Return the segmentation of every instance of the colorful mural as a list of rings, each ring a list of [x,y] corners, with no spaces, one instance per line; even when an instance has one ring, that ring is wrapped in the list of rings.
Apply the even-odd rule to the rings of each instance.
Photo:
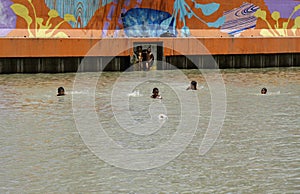
[[[271,14],[272,13],[276,11],[277,11],[281,13],[281,17],[284,18],[289,18],[295,7],[300,4],[300,1],[298,0],[264,0],[264,1],[268,8]],[[292,14],[292,18],[294,19],[298,16],[300,16],[300,12],[299,12]]]
[[[174,34],[178,34],[177,33],[173,31],[173,22],[172,17],[169,13],[161,11],[145,8],[135,8],[128,10],[125,14],[121,14],[121,16],[125,33],[128,37],[158,37],[165,33],[166,32],[172,30]],[[163,24],[164,21],[168,20],[171,19],[171,20],[165,27]]]
[[[53,9],[57,11],[58,12],[60,17],[64,17],[65,14],[71,14],[75,16],[76,20],[76,22],[70,22],[70,25],[74,28],[84,28],[87,24],[96,11],[101,5],[101,0],[91,0],[93,1],[87,0],[89,1],[83,0],[45,0],[46,5],[50,8],[48,9]],[[102,4],[105,5],[112,1],[106,1],[102,0]]]
[[[255,16],[261,19],[268,25],[269,29],[262,29],[260,32],[261,35],[265,37],[287,36],[296,36],[300,35],[299,31],[298,33],[296,29],[300,28],[300,16],[298,16],[294,19],[293,23],[294,23],[291,29],[292,34],[289,34],[288,27],[292,22],[291,21],[291,19],[300,8],[300,4],[296,6],[295,6],[293,11],[290,14],[287,21],[283,20],[284,21],[280,23],[281,15],[281,13],[277,11],[272,12],[271,16],[275,23],[273,26],[270,23],[267,18],[267,14],[266,11],[262,10],[259,9],[255,14]]]
[[[139,0],[26,0],[0,0],[0,37],[7,37],[20,36],[53,38],[57,37],[66,38],[75,36],[80,37],[92,36],[101,38],[110,37],[144,37],[175,36],[179,37],[200,36],[218,36],[227,37],[249,36],[251,35],[267,37],[272,36],[298,36],[299,22],[300,13],[299,9],[300,3],[298,0],[231,0],[227,1],[221,0],[157,0],[153,1]],[[92,29],[93,33],[86,33]]]
[[[174,5],[172,16],[167,22],[168,23],[174,19],[175,21],[173,25],[173,34],[177,28],[176,22],[178,17],[178,20],[183,22],[183,26],[181,29],[181,36],[183,37],[187,37],[191,35],[190,32],[189,28],[186,23],[186,20],[194,18],[205,24],[209,27],[212,27],[217,28],[223,24],[225,20],[225,17],[223,16],[217,19],[216,21],[212,22],[207,22],[196,14],[188,4],[185,0],[175,0]],[[219,9],[220,5],[220,4],[215,3],[203,4],[198,3],[194,0],[192,0],[195,9],[200,9],[202,12],[204,16],[209,16],[214,13]]]
[[[244,31],[248,29],[254,29],[256,26],[257,19],[254,15],[255,13],[259,8],[259,7],[253,4],[248,3],[244,3],[241,7],[223,13],[226,18],[226,19],[225,23],[221,26],[221,31],[233,36],[238,36]]]
[[[16,18],[17,18],[15,14],[10,7],[12,4],[13,3],[9,0],[1,0],[0,3],[0,37],[5,36],[16,27]]]
[[[75,22],[75,20],[74,16],[69,14],[65,14],[64,19],[64,20],[59,23],[55,26],[52,26],[51,19],[59,17],[58,16],[58,12],[55,10],[51,10],[48,12],[48,16],[49,16],[46,22],[44,22],[44,19],[38,16],[37,16],[35,7],[34,6],[31,1],[32,0],[28,0],[30,7],[28,8],[25,6],[21,4],[16,3],[12,5],[11,4],[11,8],[15,13],[15,14],[21,17],[26,21],[28,33],[30,38],[36,37],[37,38],[43,38],[56,37],[67,38],[68,36],[63,32],[59,32],[55,34],[54,34],[57,29],[65,22],[69,22],[71,21]],[[30,13],[29,15],[29,13],[31,9],[33,13],[32,17]],[[32,22],[34,27],[32,28],[31,26]]]

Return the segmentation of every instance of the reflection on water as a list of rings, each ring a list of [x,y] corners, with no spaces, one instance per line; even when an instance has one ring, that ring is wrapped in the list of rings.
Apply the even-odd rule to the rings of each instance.
[[[0,75],[0,135],[1,148],[0,165],[1,171],[0,192],[59,193],[84,193],[88,192],[107,193],[236,193],[295,193],[299,191],[300,163],[299,131],[300,121],[300,68],[287,68],[285,69],[261,69],[223,70],[222,75],[226,85],[227,99],[227,108],[225,120],[221,133],[211,150],[204,156],[199,156],[198,151],[210,118],[210,91],[203,76],[197,70],[183,70],[189,80],[197,80],[200,89],[197,93],[199,100],[200,115],[198,129],[192,141],[182,154],[164,166],[145,171],[133,171],[115,167],[101,160],[88,149],[78,133],[74,120],[72,106],[72,95],[90,96],[90,91],[73,91],[73,84],[76,74]],[[114,84],[121,73],[103,73],[98,81],[95,99],[95,110],[108,135],[121,145],[129,148],[148,149],[168,140],[175,134],[180,118],[180,102],[173,91],[167,84],[151,82],[143,83],[135,88],[139,95],[133,91],[128,91],[130,116],[137,123],[153,119],[162,122],[157,118],[152,117],[152,110],[160,109],[157,113],[166,115],[168,119],[147,136],[136,135],[122,129],[114,117],[110,97]],[[155,104],[149,99],[153,86],[158,86],[163,97],[162,104]],[[57,97],[56,93],[58,86],[64,86],[67,96]],[[171,82],[178,80],[176,72],[168,71],[167,76]],[[144,72],[131,72],[128,79],[146,76]],[[261,87],[267,87],[268,95],[259,95]],[[84,73],[86,77],[98,77],[100,73]],[[189,83],[183,83],[178,85],[184,93]]]

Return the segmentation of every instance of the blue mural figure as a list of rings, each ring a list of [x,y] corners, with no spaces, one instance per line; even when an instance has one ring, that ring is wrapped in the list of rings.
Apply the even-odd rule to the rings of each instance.
[[[101,1],[105,5],[111,2],[110,0],[104,1],[106,0],[95,0],[91,1],[81,0],[45,0],[46,5],[51,9],[53,9],[57,11],[62,18],[63,18],[65,14],[73,14],[77,21],[76,23],[70,21],[70,25],[74,28],[83,28],[87,25],[89,21],[93,16],[95,12],[99,9],[99,5]]]
[[[171,18],[171,14],[170,14],[166,12],[147,8],[134,8],[129,10],[125,13],[121,15],[122,20],[124,29],[126,36],[131,37],[158,37],[163,34],[167,32],[172,30],[173,22],[175,20],[170,20],[168,26],[164,26],[163,27],[162,22],[169,18]],[[176,34],[175,30],[173,34]]]

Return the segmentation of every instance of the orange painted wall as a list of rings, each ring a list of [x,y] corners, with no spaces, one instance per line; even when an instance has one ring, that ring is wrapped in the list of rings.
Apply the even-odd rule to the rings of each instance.
[[[71,38],[67,39],[48,39],[10,38],[0,39],[0,57],[60,57],[109,56],[128,56],[132,54],[133,50],[133,43],[142,42],[163,42],[164,48],[164,55],[190,55],[213,54],[250,54],[273,53],[298,53],[300,50],[300,38],[288,37],[286,38],[195,38],[165,38],[129,39],[125,38],[113,39],[75,39]]]

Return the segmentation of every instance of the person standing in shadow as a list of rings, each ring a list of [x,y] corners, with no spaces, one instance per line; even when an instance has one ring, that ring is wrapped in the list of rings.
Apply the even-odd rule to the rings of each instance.
[[[154,56],[152,52],[151,51],[151,46],[149,46],[147,50],[146,61],[146,69],[148,72],[153,65],[154,61]]]

